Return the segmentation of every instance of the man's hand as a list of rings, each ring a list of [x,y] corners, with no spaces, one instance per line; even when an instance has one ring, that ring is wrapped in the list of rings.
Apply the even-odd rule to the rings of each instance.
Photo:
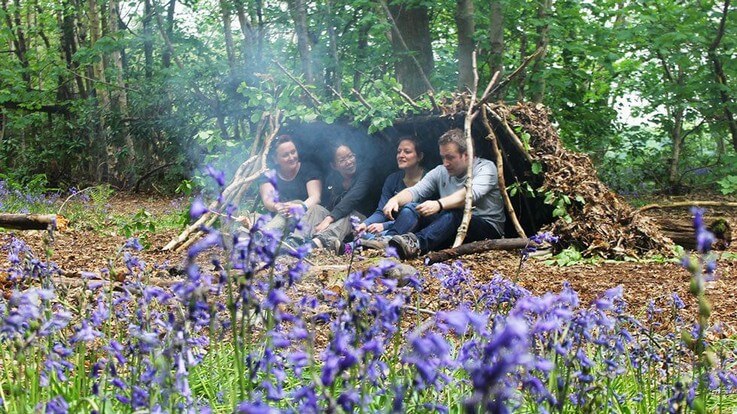
[[[328,216],[319,223],[314,229],[314,234],[317,234],[325,230],[329,225],[333,223],[334,219],[332,217]]]
[[[398,201],[394,198],[390,198],[387,202],[382,211],[386,217],[392,220],[394,220],[394,213],[399,211],[399,206]]]
[[[283,203],[279,202],[274,205],[274,208],[275,206],[277,212],[282,215],[287,217],[289,216],[289,212],[291,205],[291,203]]]
[[[426,217],[440,212],[440,205],[437,200],[428,200],[416,206],[416,210],[421,216]]]
[[[384,227],[383,223],[374,223],[366,227],[366,231],[369,233],[377,234],[382,232],[384,231]]]

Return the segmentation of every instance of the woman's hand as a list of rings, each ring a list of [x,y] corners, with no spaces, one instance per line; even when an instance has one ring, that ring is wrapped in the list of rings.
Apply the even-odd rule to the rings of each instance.
[[[384,227],[383,223],[374,223],[372,224],[367,226],[366,228],[366,232],[376,234],[380,233],[384,231]]]
[[[329,225],[333,223],[334,219],[332,217],[328,216],[319,223],[314,229],[314,234],[317,234],[325,230]]]

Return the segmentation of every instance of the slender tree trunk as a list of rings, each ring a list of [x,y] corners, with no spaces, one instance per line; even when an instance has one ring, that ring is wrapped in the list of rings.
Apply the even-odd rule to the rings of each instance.
[[[289,10],[295,26],[295,30],[303,74],[308,84],[314,84],[315,78],[312,67],[312,53],[310,45],[309,31],[306,6],[304,0],[288,0]]]
[[[21,76],[25,83],[27,88],[31,89],[31,81],[29,67],[29,62],[27,56],[27,45],[21,17],[21,6],[18,0],[14,0],[13,7],[14,10],[10,10],[7,0],[2,0],[1,4],[5,20],[12,43],[12,50],[18,59],[22,68]]]
[[[368,43],[368,36],[370,28],[368,24],[364,23],[358,30],[358,39],[356,53],[356,60],[359,62],[365,62],[366,60]],[[360,91],[361,87],[361,75],[360,71],[356,70],[353,75],[353,89]]]
[[[241,37],[242,59],[247,69],[248,75],[252,73],[254,68],[258,67],[259,63],[257,60],[255,50],[256,49],[255,45],[256,37],[254,33],[253,26],[247,15],[243,2],[245,0],[235,0],[235,8],[238,19],[241,32]]]
[[[473,0],[458,0],[455,15],[455,19],[458,35],[458,57],[459,67],[458,90],[463,91],[473,88],[474,82],[474,70],[472,60],[472,56],[475,48],[475,44],[473,36],[475,31]]]
[[[219,4],[221,11],[226,52],[230,74],[232,76],[234,76],[236,62],[235,51],[235,46],[232,33],[232,22],[231,7],[226,0],[220,0]]]
[[[152,7],[151,0],[144,0],[144,15],[142,21],[144,55],[144,64],[145,78],[148,80],[152,79],[153,75],[153,39],[152,18],[153,9]]]
[[[92,159],[90,175],[94,178],[96,182],[103,182],[107,181],[110,164],[108,157],[107,150],[106,125],[104,113],[108,111],[110,107],[110,97],[105,85],[107,83],[104,68],[104,57],[100,55],[100,59],[94,62],[91,66],[91,86],[94,90],[100,115],[96,131],[90,137],[90,146],[92,154]],[[101,37],[101,17],[98,7],[97,0],[88,0],[89,32],[89,43],[91,49],[95,44]]]
[[[526,70],[523,70],[520,74],[517,79],[517,101],[524,101],[526,97]],[[526,32],[522,31],[520,35],[520,46],[519,50],[520,56],[520,64],[523,64],[526,58],[527,54],[527,44],[528,38]]]
[[[394,53],[397,58],[395,65],[397,79],[403,86],[405,92],[412,97],[418,96],[428,91],[428,86],[422,77],[418,75],[417,63],[426,76],[430,77],[434,67],[431,42],[429,9],[422,5],[390,4],[389,9],[395,23],[400,36],[393,34],[391,40]],[[418,63],[413,62],[413,57]]]
[[[174,15],[176,0],[169,0],[166,17],[165,28],[166,34],[170,40],[173,34],[174,22]],[[165,68],[171,67],[172,53],[168,45],[165,45],[162,54],[162,63]]]
[[[491,0],[490,3],[491,10],[489,32],[490,44],[491,52],[489,58],[490,76],[493,76],[496,72],[500,73],[499,79],[502,79],[504,72],[503,58],[504,48],[504,25],[503,6],[501,0]]]
[[[340,94],[342,91],[342,71],[339,53],[338,37],[335,29],[336,21],[333,11],[333,0],[326,0],[327,14],[327,24],[329,47],[331,60],[327,68],[328,76],[326,79],[326,85],[331,85],[333,89]]]
[[[542,0],[539,4],[537,15],[538,20],[543,23],[537,29],[537,33],[536,50],[542,48],[542,53],[536,59],[531,70],[531,101],[537,103],[543,102],[545,87],[545,81],[543,68],[549,40],[548,36],[549,28],[548,18],[552,8],[552,0]]]
[[[737,122],[733,113],[730,108],[732,104],[732,100],[728,92],[727,82],[727,78],[723,68],[722,62],[717,52],[722,39],[724,35],[731,0],[725,0],[719,26],[714,40],[708,50],[708,55],[711,61],[716,81],[719,87],[719,99],[722,104],[722,109],[727,127],[730,132],[733,147],[737,152]]]
[[[680,182],[679,165],[684,141],[683,132],[683,123],[684,109],[681,107],[677,107],[672,114],[673,120],[673,126],[669,132],[672,142],[672,149],[669,169],[668,182],[671,192],[675,194],[680,193]]]

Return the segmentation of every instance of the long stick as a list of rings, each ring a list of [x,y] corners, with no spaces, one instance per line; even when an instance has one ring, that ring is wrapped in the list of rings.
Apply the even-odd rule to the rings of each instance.
[[[473,82],[473,90],[471,91],[470,102],[468,106],[469,109],[464,120],[464,132],[466,144],[466,150],[468,162],[465,185],[465,204],[463,217],[454,242],[453,247],[457,247],[462,243],[466,236],[471,217],[471,213],[473,202],[473,175],[474,157],[473,140],[471,132],[472,123],[475,116],[474,112],[470,109],[474,107],[478,85],[478,77],[476,59],[476,53],[475,50],[472,54]]]
[[[527,237],[519,222],[516,213],[506,189],[504,170],[504,163],[502,153],[502,149],[498,142],[497,138],[490,125],[487,117],[489,109],[488,110],[487,105],[482,105],[482,123],[487,130],[486,140],[489,141],[495,153],[498,176],[498,186],[506,207],[508,215],[513,224],[518,235],[523,238]]]
[[[519,137],[517,135],[507,123],[507,122],[492,110],[488,111],[489,116],[490,115],[502,126],[508,135],[511,142],[525,158],[531,165],[533,162],[531,156]]]

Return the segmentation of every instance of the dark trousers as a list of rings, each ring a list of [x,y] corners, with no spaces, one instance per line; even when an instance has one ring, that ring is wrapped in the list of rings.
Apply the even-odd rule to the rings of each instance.
[[[387,231],[387,235],[391,236],[399,234],[414,233],[419,240],[422,254],[432,251],[451,247],[453,243],[458,229],[462,221],[463,209],[446,210],[427,217],[420,216],[416,209],[417,203],[409,203],[402,208],[397,216],[393,227]],[[472,215],[464,242],[468,242],[489,239],[501,238],[500,234],[492,225],[480,218]]]

